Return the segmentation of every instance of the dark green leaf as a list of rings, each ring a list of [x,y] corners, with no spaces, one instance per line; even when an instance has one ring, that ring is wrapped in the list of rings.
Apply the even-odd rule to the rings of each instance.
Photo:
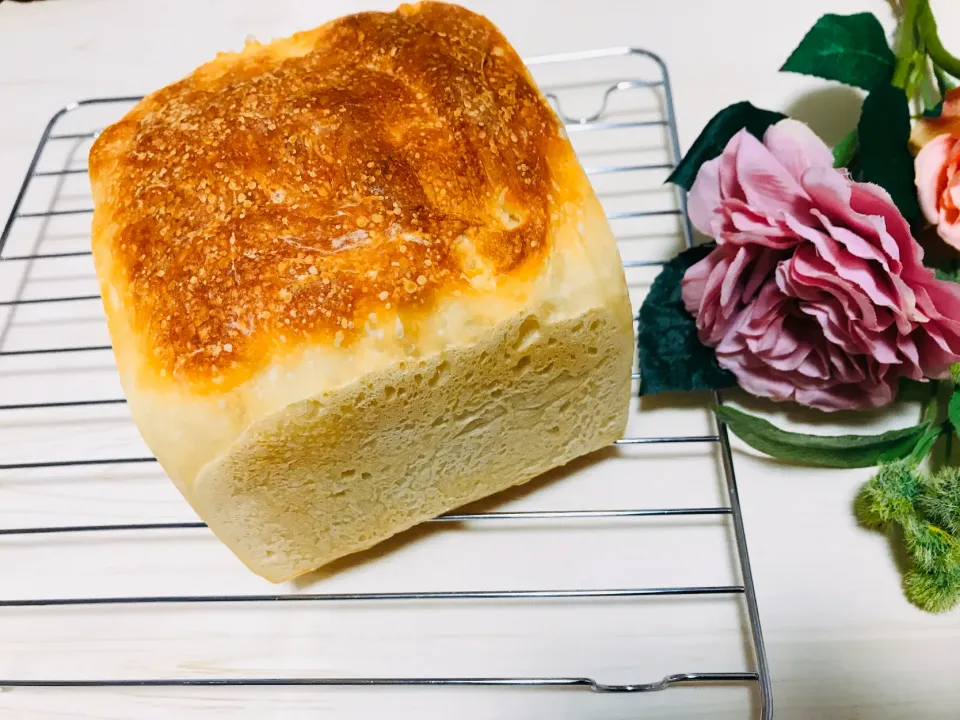
[[[953,426],[954,430],[960,432],[960,390],[954,390],[949,400],[948,407],[948,419]]]
[[[858,153],[853,158],[847,167],[847,169],[851,177],[858,180],[862,176],[861,167],[861,157],[859,151],[859,137],[858,139]]]
[[[934,107],[925,109],[923,112],[923,116],[926,118],[938,118],[941,116],[944,103],[941,99]]]
[[[891,83],[895,66],[896,58],[889,46],[882,26],[871,13],[861,13],[847,16],[828,14],[821,17],[784,64],[780,70],[816,76],[869,90]]]
[[[834,167],[839,168],[844,168],[848,167],[858,150],[859,143],[857,130],[855,128],[842,138],[833,149],[834,163]]]
[[[903,376],[899,378],[898,387],[897,400],[902,401],[927,402],[935,390],[933,383],[926,381],[917,381]]]
[[[640,368],[640,395],[650,395],[663,392],[729,388],[736,384],[735,377],[717,364],[713,350],[700,344],[694,319],[685,309],[681,295],[681,281],[686,270],[704,257],[713,249],[714,245],[702,245],[686,251],[667,263],[654,282],[641,307],[639,315],[638,344]]]
[[[909,456],[927,436],[928,425],[919,425],[876,435],[852,435],[826,436],[788,432],[780,429],[767,421],[727,406],[720,406],[715,409],[717,415],[735,435],[755,449],[776,458],[811,465],[839,468],[867,467]]]
[[[909,139],[911,130],[909,105],[904,90],[889,85],[879,87],[870,93],[864,103],[858,127],[860,150],[859,156],[860,170],[860,180],[877,184],[886,189],[907,221],[912,224],[919,218],[920,212],[915,184],[914,160],[909,150]]]
[[[935,66],[933,67],[933,76],[937,86],[937,92],[940,96],[940,101],[932,104],[924,101],[923,116],[931,118],[939,118],[943,113],[943,100],[951,89],[953,85],[941,69]],[[923,60],[926,61],[926,56]],[[929,80],[929,78],[924,79]]]
[[[704,163],[720,155],[727,143],[736,133],[745,128],[758,139],[762,139],[765,129],[787,117],[780,113],[757,108],[748,102],[744,101],[730,106],[719,112],[712,118],[667,180],[688,190],[692,187],[693,183],[700,168]]]

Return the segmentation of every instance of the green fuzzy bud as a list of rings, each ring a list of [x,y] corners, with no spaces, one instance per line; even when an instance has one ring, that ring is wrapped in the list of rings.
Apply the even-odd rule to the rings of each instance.
[[[954,384],[960,385],[960,362],[950,365],[950,371]]]
[[[955,607],[960,599],[960,573],[930,573],[919,570],[911,570],[904,576],[903,585],[904,592],[909,600],[920,608],[926,611],[936,613],[948,611]]]
[[[912,521],[904,525],[904,535],[908,552],[915,565],[926,572],[934,574],[960,574],[960,542],[953,536],[941,528],[924,522]]]
[[[908,461],[897,461],[880,466],[877,474],[861,488],[855,502],[856,513],[861,522],[868,526],[876,527],[892,521],[904,523],[911,519],[915,512],[913,502],[917,495],[920,483],[914,469]]]
[[[956,536],[960,536],[960,468],[948,467],[942,469],[921,487],[915,501],[917,507],[927,519]]]

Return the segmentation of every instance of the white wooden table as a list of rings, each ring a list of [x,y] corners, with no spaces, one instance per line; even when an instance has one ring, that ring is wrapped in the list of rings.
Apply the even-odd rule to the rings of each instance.
[[[605,682],[650,682],[669,672],[750,668],[735,602],[633,601],[602,604],[430,605],[385,609],[359,605],[190,606],[0,609],[0,678],[266,675],[591,675]],[[914,609],[902,596],[895,557],[886,538],[856,527],[850,502],[869,471],[798,470],[738,450],[737,468],[779,718],[960,718],[960,612],[931,616]],[[267,40],[361,9],[390,9],[393,3],[295,0],[47,0],[28,4],[0,1],[0,216],[5,218],[46,120],[66,102],[87,97],[142,94],[184,74],[219,50],[237,47],[248,34]],[[808,0],[803,3],[615,0],[480,0],[466,4],[490,16],[524,56],[619,45],[641,46],[662,54],[671,70],[682,140],[687,146],[716,109],[742,98],[807,119],[829,140],[836,140],[856,119],[859,99],[849,90],[775,71],[820,13],[872,10],[893,27],[884,0]],[[468,588],[479,582],[520,588],[726,582],[731,565],[729,536],[719,523],[649,522],[593,526],[424,529],[296,589],[317,592]],[[574,690],[266,689],[13,690],[0,693],[0,718],[208,718],[407,717],[520,718],[751,717],[751,693],[741,686],[719,689],[674,689],[654,695],[604,696]],[[0,598],[190,593],[282,592],[251,576],[214,540],[199,532],[133,538],[89,536],[0,538]],[[715,460],[706,450],[677,449],[595,459],[505,499],[500,508],[649,507],[720,503]],[[114,471],[108,467],[77,481],[77,473],[0,474],[0,527],[192,519],[188,508],[156,469]],[[55,437],[43,412],[0,418],[0,465],[15,458],[146,452],[121,406],[58,416]],[[49,396],[116,393],[116,379],[96,365],[43,374],[39,360],[0,365],[0,403],[40,389]],[[702,408],[660,399],[643,403],[631,426],[636,433],[685,434],[708,431],[709,420]],[[960,5],[934,1],[945,39],[960,49]],[[90,287],[89,269],[77,264],[39,281],[60,289]],[[889,427],[912,419],[913,407],[850,418],[867,428]],[[45,330],[39,314],[6,340],[25,343]],[[102,338],[103,329],[91,313],[76,318],[79,337]],[[811,422],[809,415],[775,413],[785,422]]]

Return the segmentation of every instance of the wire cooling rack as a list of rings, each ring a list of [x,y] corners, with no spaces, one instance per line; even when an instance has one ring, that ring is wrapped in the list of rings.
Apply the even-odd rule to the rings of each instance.
[[[634,717],[642,713],[666,717],[677,708],[650,698],[683,694],[682,708],[708,708],[710,718],[737,707],[746,715],[772,718],[771,687],[727,431],[704,407],[675,410],[646,403],[616,447],[526,487],[426,524],[420,533],[278,592],[242,570],[182,502],[142,444],[125,410],[97,293],[89,248],[90,199],[85,163],[90,143],[102,126],[119,118],[138,97],[92,99],[67,105],[48,122],[0,238],[0,497],[0,566],[0,644],[12,650],[0,663],[0,713],[7,697],[31,719],[89,702],[75,694],[101,692],[94,706],[106,707],[126,692],[165,687],[164,695],[135,695],[130,713],[102,717],[163,717],[231,706],[225,696],[189,696],[200,688],[269,689],[271,714],[245,695],[254,717],[295,717],[297,708],[355,717],[383,713],[363,705],[379,686],[419,686],[431,695],[409,712],[420,716],[468,699],[477,717]],[[638,48],[614,48],[534,58],[528,62],[564,123],[616,231],[635,306],[666,257],[693,241],[684,195],[662,184],[680,154],[668,74],[662,59]],[[730,571],[727,581],[644,583],[648,579],[718,575],[718,567]],[[517,685],[552,697],[516,701]],[[711,686],[710,691],[655,693],[672,687]],[[315,698],[361,686],[362,696]],[[737,658],[741,670],[701,666]],[[386,705],[401,717],[404,700],[393,694]],[[291,686],[315,686],[310,695],[288,696]],[[662,436],[662,427],[680,424],[685,433]],[[721,694],[732,687],[747,690],[746,697]],[[617,706],[605,704],[597,696],[620,698]],[[565,686],[594,692],[563,694]],[[643,541],[651,549],[630,554]]]

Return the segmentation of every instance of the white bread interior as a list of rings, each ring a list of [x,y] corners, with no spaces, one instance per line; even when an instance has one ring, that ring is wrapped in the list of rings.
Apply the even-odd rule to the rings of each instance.
[[[204,466],[191,486],[192,503],[218,534],[252,570],[275,582],[291,578],[342,556],[369,547],[391,535],[457,507],[520,483],[589,452],[608,445],[622,434],[630,377],[623,378],[624,352],[618,318],[606,308],[596,308],[570,319],[541,323],[535,313],[506,322],[475,344],[401,364],[358,380],[345,387],[288,406],[246,430],[227,452]]]

